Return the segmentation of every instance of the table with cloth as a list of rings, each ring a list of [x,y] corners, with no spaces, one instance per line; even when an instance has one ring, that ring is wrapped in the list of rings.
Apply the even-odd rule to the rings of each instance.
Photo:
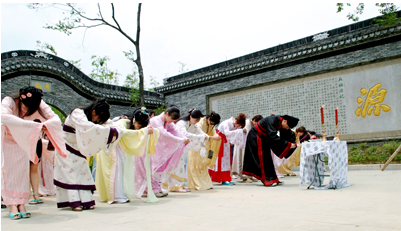
[[[347,183],[348,156],[347,145],[345,141],[317,141],[313,142],[303,142],[301,150],[300,175],[300,186],[312,184],[315,189],[332,189],[348,187],[351,185]],[[328,164],[330,171],[330,180],[328,185],[321,187],[320,183],[323,183],[325,168],[325,163],[319,160],[315,163],[316,158],[324,160],[324,157],[328,157]],[[315,174],[317,170],[319,174]]]

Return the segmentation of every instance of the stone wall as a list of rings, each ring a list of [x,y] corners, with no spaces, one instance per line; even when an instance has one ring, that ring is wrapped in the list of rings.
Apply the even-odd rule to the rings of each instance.
[[[290,80],[297,79],[329,72],[382,61],[396,58],[401,56],[401,40],[390,44],[386,44],[352,52],[329,57],[309,62],[282,68],[276,70],[268,71],[221,82],[212,84],[174,93],[165,93],[165,98],[168,103],[173,103],[184,110],[195,107],[205,112],[210,112],[210,103],[208,100],[209,97],[221,94],[225,94],[246,89],[250,89],[264,85],[268,85]]]
[[[401,92],[396,89],[401,89],[401,26],[382,28],[372,25],[372,19],[347,26],[264,50],[165,79],[163,85],[155,90],[164,93],[167,102],[179,106],[184,113],[191,108],[197,108],[208,114],[212,109],[221,114],[223,119],[237,115],[240,111],[251,117],[258,113],[266,116],[272,114],[291,114],[302,119],[300,124],[318,132],[322,130],[319,109],[324,103],[327,117],[326,128],[329,135],[335,135],[334,109],[339,106],[339,129],[342,138],[351,142],[355,141],[393,139],[401,139],[401,124],[398,118],[401,111]],[[369,116],[356,116],[358,107],[368,101],[366,95],[368,91],[388,92],[384,102],[372,103]],[[371,110],[382,105],[381,114],[377,115]],[[387,104],[392,109],[385,112],[384,109]],[[302,99],[294,102],[294,98]]]

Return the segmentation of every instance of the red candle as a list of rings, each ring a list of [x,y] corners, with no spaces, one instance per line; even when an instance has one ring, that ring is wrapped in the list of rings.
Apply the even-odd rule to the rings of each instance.
[[[322,124],[324,124],[324,120],[323,107],[326,105],[323,105],[320,110],[321,112],[321,118]]]
[[[335,117],[336,125],[338,125],[338,106],[335,110]]]

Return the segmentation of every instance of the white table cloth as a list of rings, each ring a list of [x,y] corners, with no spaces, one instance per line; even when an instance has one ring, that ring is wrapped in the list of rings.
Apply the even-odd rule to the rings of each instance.
[[[316,142],[303,142],[301,150],[300,175],[300,186],[304,185],[308,185],[312,183],[313,179],[315,178],[313,184],[315,189],[329,189],[342,188],[350,186],[347,181],[348,159],[348,154],[346,141],[318,141]],[[315,164],[313,156],[317,158],[317,154],[320,154],[321,158],[328,157],[328,164],[330,171],[330,180],[328,185],[324,187],[319,187],[319,178],[315,172]],[[325,167],[324,162],[318,161],[318,171],[320,176],[320,182],[323,184]]]

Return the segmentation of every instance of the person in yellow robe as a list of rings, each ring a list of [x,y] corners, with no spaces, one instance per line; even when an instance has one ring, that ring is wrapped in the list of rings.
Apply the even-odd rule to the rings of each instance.
[[[199,121],[198,125],[204,133],[206,133],[209,137],[205,144],[205,149],[206,153],[201,154],[202,149],[198,151],[188,151],[188,163],[187,182],[187,186],[189,189],[202,190],[207,190],[213,188],[213,185],[207,168],[213,168],[219,153],[220,145],[220,136],[216,135],[215,125],[220,123],[220,115],[212,111],[210,115],[207,115]]]
[[[102,151],[97,154],[97,166],[95,182],[101,201],[109,204],[116,203],[124,203],[134,199],[135,198],[140,198],[141,192],[139,196],[135,189],[139,187],[135,181],[134,156],[140,156],[145,155],[145,148],[148,144],[152,150],[157,142],[159,134],[158,130],[147,126],[149,122],[149,117],[144,108],[137,108],[134,112],[132,118],[128,119],[121,119],[113,123],[114,125],[123,129],[123,133],[120,141],[117,147],[108,155]],[[148,135],[150,136],[148,143]]]

